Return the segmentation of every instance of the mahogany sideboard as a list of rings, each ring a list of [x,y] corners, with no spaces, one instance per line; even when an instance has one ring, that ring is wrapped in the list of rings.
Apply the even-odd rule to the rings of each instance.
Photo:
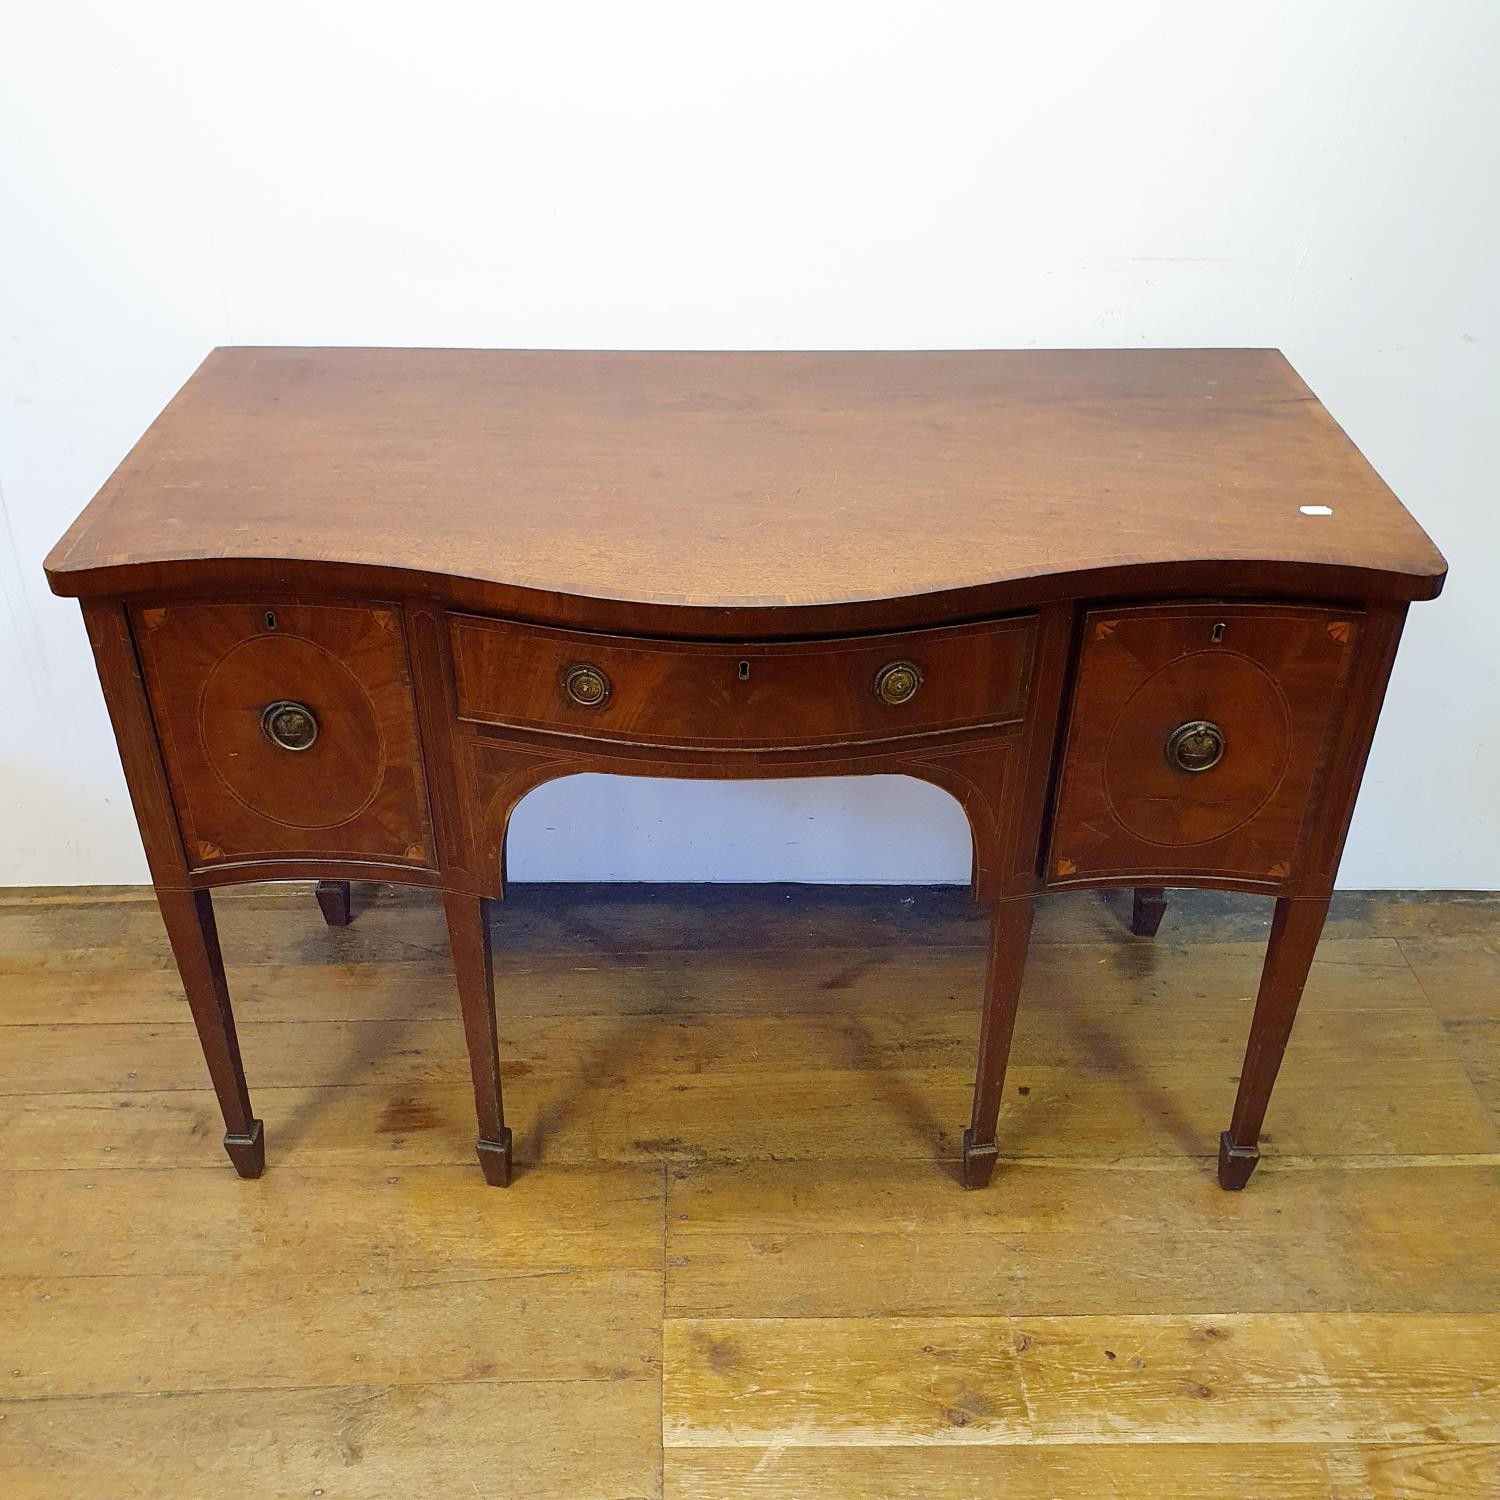
[[[1165,885],[1211,887],[1274,897],[1274,917],[1233,1115],[1219,1142],[1219,1183],[1243,1188],[1319,934],[1408,604],[1440,592],[1444,559],[1280,354],[1265,350],[852,353],[623,353],[234,348],[211,353],[48,557],[52,589],[80,600],[167,930],[226,1124],[225,1148],[241,1176],[262,1172],[265,1141],[246,1090],[210,895],[233,882],[315,877],[329,920],[343,920],[349,878],[404,882],[440,890],[449,926],[487,1181],[509,1181],[486,903],[503,895],[506,826],[520,798],[546,780],[586,771],[711,778],[903,773],[937,784],[960,802],[973,832],[973,893],[992,919],[964,1182],[987,1182],[1035,897],[1044,890],[1136,886],[1147,926]]]

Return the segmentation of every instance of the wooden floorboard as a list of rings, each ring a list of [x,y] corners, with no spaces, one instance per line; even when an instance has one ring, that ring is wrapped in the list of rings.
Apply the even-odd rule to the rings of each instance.
[[[1132,1441],[1149,1432],[1151,1442],[1500,1441],[1500,1315],[1279,1313],[1139,1316],[752,1319],[669,1319],[663,1353],[667,1447],[763,1447],[790,1432],[798,1443],[858,1446],[1003,1444]]]
[[[535,1497],[539,1500],[635,1500],[660,1494],[659,1398],[655,1384],[642,1381],[520,1381],[504,1383],[449,1381],[442,1383],[189,1392],[6,1404],[5,1434],[0,1439],[0,1491],[10,1500],[59,1500],[63,1496],[107,1500],[215,1495],[404,1500],[408,1497]]]
[[[521,888],[494,914],[502,1049],[519,1170],[509,1191],[486,1189],[474,1163],[472,1103],[440,908],[430,894],[358,887],[353,927],[326,929],[305,886],[227,893],[217,902],[251,1086],[269,1141],[265,1178],[241,1183],[219,1152],[221,1127],[152,898],[139,888],[0,892],[0,1495],[585,1497],[1308,1496],[1500,1496],[1500,902],[1486,897],[1349,894],[1337,898],[1271,1112],[1260,1171],[1243,1195],[1213,1185],[1213,1149],[1232,1102],[1270,906],[1247,898],[1175,893],[1158,940],[1131,938],[1124,895],[1043,902],[1001,1119],[1001,1167],[987,1192],[957,1186],[984,961],[984,925],[957,891],[765,888]]]
[[[1421,1496],[1444,1500],[1493,1500],[1500,1487],[1500,1456],[1488,1444],[1137,1443],[1121,1444],[1061,1444],[919,1447],[777,1445],[764,1448],[674,1448],[668,1452],[666,1470],[668,1500],[800,1500],[804,1497],[837,1496],[841,1500],[925,1500],[938,1495],[980,1500],[1003,1496],[1007,1500],[1158,1500],[1158,1496],[1198,1500],[1356,1500],[1372,1496]]]
[[[1500,1164],[1365,1165],[1314,1160],[1304,1170],[1278,1172],[1273,1198],[1210,1192],[1210,1170],[1103,1170],[1067,1162],[1032,1162],[1008,1171],[1000,1193],[956,1193],[946,1170],[861,1162],[832,1177],[820,1163],[742,1163],[699,1169],[673,1167],[668,1192],[669,1315],[683,1317],[818,1317],[1299,1311],[1410,1311],[1500,1314],[1500,1262],[1494,1259]]]

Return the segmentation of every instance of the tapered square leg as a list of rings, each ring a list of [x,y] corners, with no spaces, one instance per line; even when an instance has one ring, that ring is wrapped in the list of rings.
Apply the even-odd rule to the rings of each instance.
[[[513,1137],[504,1122],[493,989],[493,964],[486,902],[473,896],[444,892],[443,897],[469,1057],[479,1131],[476,1149],[486,1182],[497,1187],[510,1184]]]
[[[1167,907],[1165,888],[1158,887],[1135,887],[1132,893],[1132,908],[1130,929],[1134,935],[1142,937],[1156,937]]]
[[[1221,1132],[1218,1162],[1218,1181],[1222,1189],[1235,1191],[1242,1190],[1248,1182],[1259,1159],[1259,1152],[1257,1147],[1238,1147],[1233,1144],[1229,1131]]]
[[[1230,1129],[1221,1135],[1218,1168],[1219,1185],[1226,1190],[1244,1189],[1259,1159],[1257,1144],[1267,1108],[1329,907],[1329,899],[1283,899],[1276,905]]]
[[[265,1160],[264,1131],[261,1120],[255,1119],[251,1121],[252,1129],[248,1134],[237,1134],[227,1131],[224,1137],[224,1147],[240,1177],[248,1179],[260,1178],[264,1170]]]
[[[338,880],[319,880],[315,887],[315,896],[326,924],[331,927],[343,927],[349,925],[352,920],[351,882]]]
[[[512,1168],[512,1133],[509,1127],[501,1127],[499,1141],[492,1141],[481,1138],[476,1141],[476,1153],[486,1181],[489,1185],[504,1187],[510,1184]]]
[[[157,889],[157,899],[226,1128],[224,1147],[240,1177],[259,1178],[264,1168],[264,1136],[262,1122],[253,1116],[246,1086],[210,895],[207,891]]]
[[[963,1136],[963,1180],[966,1188],[980,1188],[989,1182],[997,1157],[996,1129],[1034,911],[1034,901],[1026,898],[999,902],[992,917],[985,996],[971,1124]]]
[[[974,1189],[986,1186],[990,1181],[998,1156],[998,1146],[994,1142],[981,1146],[976,1146],[973,1139],[972,1128],[966,1128],[963,1133],[962,1150],[962,1177],[965,1188]]]

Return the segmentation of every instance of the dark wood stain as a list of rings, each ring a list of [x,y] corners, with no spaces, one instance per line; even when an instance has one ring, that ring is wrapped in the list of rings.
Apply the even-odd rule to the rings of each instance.
[[[424,1101],[408,1097],[390,1100],[383,1109],[377,1126],[378,1132],[401,1135],[433,1129],[439,1127],[440,1121],[432,1106]]]

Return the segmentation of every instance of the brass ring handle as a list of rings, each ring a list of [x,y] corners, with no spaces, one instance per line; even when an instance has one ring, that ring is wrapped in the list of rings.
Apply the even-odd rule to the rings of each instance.
[[[1207,720],[1193,720],[1181,724],[1169,736],[1165,748],[1167,763],[1175,769],[1190,773],[1200,773],[1208,770],[1219,763],[1225,751],[1225,738],[1219,726]]]
[[[883,667],[876,677],[875,686],[876,694],[888,705],[896,706],[908,702],[915,696],[923,681],[922,673],[914,663],[898,660]]]
[[[291,700],[278,700],[267,705],[261,713],[260,720],[262,731],[271,742],[284,750],[298,752],[308,750],[318,738],[319,726],[315,715],[307,705]]]
[[[601,706],[609,696],[611,687],[608,677],[596,667],[581,663],[569,669],[564,677],[563,686],[570,699],[581,707],[596,708]]]

